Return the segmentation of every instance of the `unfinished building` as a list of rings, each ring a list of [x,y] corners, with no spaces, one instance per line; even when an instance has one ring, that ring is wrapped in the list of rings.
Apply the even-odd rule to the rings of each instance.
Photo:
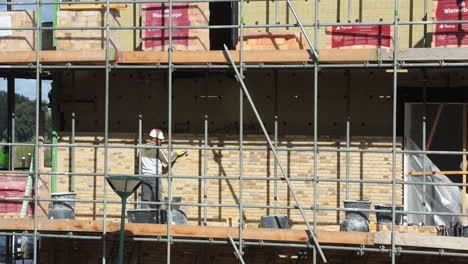
[[[465,0],[356,1],[234,0],[177,1],[173,0],[70,2],[51,1],[28,3],[12,1],[0,2],[6,11],[0,11],[0,75],[6,79],[7,111],[0,113],[6,124],[5,138],[1,141],[0,176],[0,262],[13,263],[27,259],[34,263],[191,263],[433,263],[464,263],[468,257],[468,230],[466,209],[467,99],[465,70],[468,60]],[[28,143],[16,141],[18,116],[15,100],[15,80],[19,77],[37,81],[29,89],[35,91],[34,135]],[[161,200],[144,201],[139,188],[126,199],[127,211],[111,183],[113,179],[161,178]],[[150,176],[142,172],[142,150],[187,151],[166,172]],[[162,146],[147,143],[152,128],[162,129],[165,138]],[[52,81],[48,106],[42,100],[44,79]],[[33,154],[21,161],[22,147],[29,147]],[[52,22],[42,22],[47,12],[52,13]],[[51,125],[45,121],[46,108],[51,114]],[[119,225],[122,215],[127,223]],[[48,124],[52,132],[46,135]]]

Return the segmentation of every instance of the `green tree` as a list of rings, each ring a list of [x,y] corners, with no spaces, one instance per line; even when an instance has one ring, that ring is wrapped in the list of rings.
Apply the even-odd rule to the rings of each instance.
[[[35,100],[31,100],[24,96],[17,94],[15,96],[16,103],[15,110],[16,110],[15,117],[15,132],[16,130],[15,136],[16,142],[30,142],[34,140],[35,130],[36,106]],[[7,137],[8,116],[7,101],[7,93],[3,91],[0,91],[0,131],[1,139],[6,141]],[[49,127],[51,123],[51,116],[46,114],[45,126],[46,128],[46,135],[50,134]],[[47,105],[44,102],[43,105]]]

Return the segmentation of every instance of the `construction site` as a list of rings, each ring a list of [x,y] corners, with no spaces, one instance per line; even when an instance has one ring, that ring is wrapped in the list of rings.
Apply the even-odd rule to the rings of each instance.
[[[468,262],[467,165],[468,77],[468,9],[466,0],[410,0],[406,1],[340,0],[214,0],[30,1],[0,0],[0,263],[120,263],[223,263],[464,263]]]

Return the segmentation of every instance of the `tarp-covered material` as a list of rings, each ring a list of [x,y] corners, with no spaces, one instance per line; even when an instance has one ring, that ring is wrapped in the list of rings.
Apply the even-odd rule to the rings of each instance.
[[[0,176],[0,197],[5,198],[24,198],[25,191],[27,184],[27,177],[11,176]],[[0,201],[0,213],[18,213],[18,217],[21,210],[23,201],[19,200],[14,201]],[[34,203],[30,202],[28,208],[28,214],[32,214],[33,204]]]
[[[439,212],[461,214],[462,210],[462,189],[458,186],[443,186],[425,185],[425,192],[423,185],[418,185],[408,184],[406,194],[406,206],[407,210],[412,211]],[[405,160],[406,172],[423,172],[423,167],[426,172],[441,171],[426,155],[420,154],[405,154]],[[421,215],[409,214],[407,218],[408,222],[416,224],[423,223],[426,225],[451,225],[453,217],[444,215]],[[421,183],[425,181],[426,183],[447,184],[453,183],[448,177],[442,174],[434,174],[436,175],[418,176],[406,176],[407,182]],[[420,151],[421,150],[413,141],[409,140],[406,144],[406,149],[411,150]],[[455,222],[461,223],[463,219],[459,216],[454,217]]]

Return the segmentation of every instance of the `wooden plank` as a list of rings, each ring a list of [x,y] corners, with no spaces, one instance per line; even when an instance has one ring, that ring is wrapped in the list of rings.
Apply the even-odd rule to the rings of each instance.
[[[200,226],[180,225],[172,225],[171,232],[174,237],[206,238],[221,239],[227,239],[230,234],[235,240],[238,236],[238,228],[233,227]],[[307,242],[309,238],[306,230],[278,229],[245,228],[243,233],[244,239],[249,240],[279,241],[296,242]],[[87,233],[102,232],[102,221],[64,220],[54,220],[40,219],[38,222],[38,230],[52,232],[80,232]],[[339,244],[372,245],[374,240],[373,233],[355,232],[318,231],[318,239],[320,243]],[[167,226],[159,224],[140,224],[128,223],[125,228],[127,233],[137,236],[155,236],[159,235],[163,236],[167,236]],[[0,230],[8,231],[25,230],[33,230],[33,220],[0,219]],[[118,232],[120,229],[119,222],[107,223],[107,233]]]
[[[401,233],[421,233],[428,234],[437,235],[437,227],[433,226],[413,226],[395,225],[395,231]],[[369,230],[372,232],[391,232],[392,225],[388,224],[384,224],[370,223],[369,226]]]
[[[440,104],[437,110],[435,118],[428,138],[426,144],[426,151],[429,150],[431,145],[437,128],[440,118],[444,105],[442,104]]]
[[[312,62],[312,58],[311,53],[307,50],[283,50],[267,51],[244,51],[244,63],[248,64],[259,63],[308,63]],[[377,54],[376,49],[344,50],[329,49],[320,51],[320,58],[321,62],[326,63],[359,62],[377,60]],[[179,64],[183,63],[192,64],[204,64],[208,63],[219,64],[226,64],[230,63],[222,50],[215,50],[213,51],[174,51],[172,59],[174,64]],[[153,64],[157,63],[168,64],[168,56],[166,51],[124,51],[117,54],[117,60],[119,63],[132,64]],[[239,51],[229,51],[235,63],[239,63]]]
[[[432,61],[464,61],[468,60],[468,48],[410,48],[406,49],[400,49],[398,52],[398,60],[403,61],[425,62]],[[382,61],[393,61],[393,50],[389,49],[379,49],[379,59]]]
[[[105,61],[105,50],[58,50],[56,51],[41,51],[39,56],[42,63],[48,63],[52,64],[57,63],[65,63],[69,62],[74,63],[100,63]],[[36,51],[17,51],[13,52],[0,52],[0,64],[15,64],[36,63]],[[110,49],[109,54],[109,58],[111,62],[115,61],[115,51]]]
[[[107,5],[103,4],[71,4],[63,5],[64,4],[60,5],[60,10],[69,11],[91,10],[105,10]],[[111,9],[123,9],[127,8],[127,4],[110,4],[109,7]]]
[[[462,118],[462,127],[463,125],[462,131],[463,133],[462,138],[463,136],[462,143],[462,151],[466,153],[467,147],[467,138],[466,140],[467,134],[467,108],[465,104],[464,103],[462,110],[463,111]],[[462,174],[462,185],[463,183],[462,190],[462,215],[466,215],[466,182],[467,184],[466,174]],[[462,154],[462,170],[465,171],[466,169],[467,161],[467,157],[465,153],[463,156]],[[462,221],[463,225],[466,225],[466,218],[468,217],[462,217]]]
[[[439,174],[448,175],[463,175],[468,174],[468,171],[426,171],[425,174],[427,176]],[[407,175],[410,176],[422,176],[424,172],[420,171],[414,171],[412,172],[407,172]]]
[[[458,237],[436,236],[427,234],[405,233],[395,233],[395,243],[397,246],[408,247],[414,247],[431,248],[442,249],[459,250],[468,251],[468,239],[462,237]],[[374,243],[377,245],[391,245],[391,232],[378,232],[374,234]]]
[[[255,64],[259,63],[272,64],[286,64],[311,63],[313,62],[311,54],[308,50],[246,50],[244,53],[244,62],[247,64]],[[325,49],[320,51],[320,63],[361,63],[365,62],[374,63],[378,61],[385,61],[386,59],[382,57],[382,51],[379,49]],[[47,63],[67,63],[94,62],[105,63],[104,50],[70,50],[66,51],[57,50],[55,51],[41,51],[41,60]],[[214,50],[212,51],[177,51],[173,52],[173,63],[178,64],[205,64],[209,63],[218,64],[229,64],[223,50]],[[155,63],[168,64],[168,59],[167,52],[163,51],[122,51],[117,54],[117,62],[124,64],[157,64]],[[35,62],[35,51],[10,51],[8,52],[0,52],[0,64],[8,64],[31,63]],[[235,62],[239,63],[239,51],[230,51]],[[439,61],[438,58],[425,57],[429,61]],[[438,49],[426,49],[429,54],[433,50],[440,50]],[[114,51],[110,60],[114,62]],[[427,144],[430,145],[430,139]]]

